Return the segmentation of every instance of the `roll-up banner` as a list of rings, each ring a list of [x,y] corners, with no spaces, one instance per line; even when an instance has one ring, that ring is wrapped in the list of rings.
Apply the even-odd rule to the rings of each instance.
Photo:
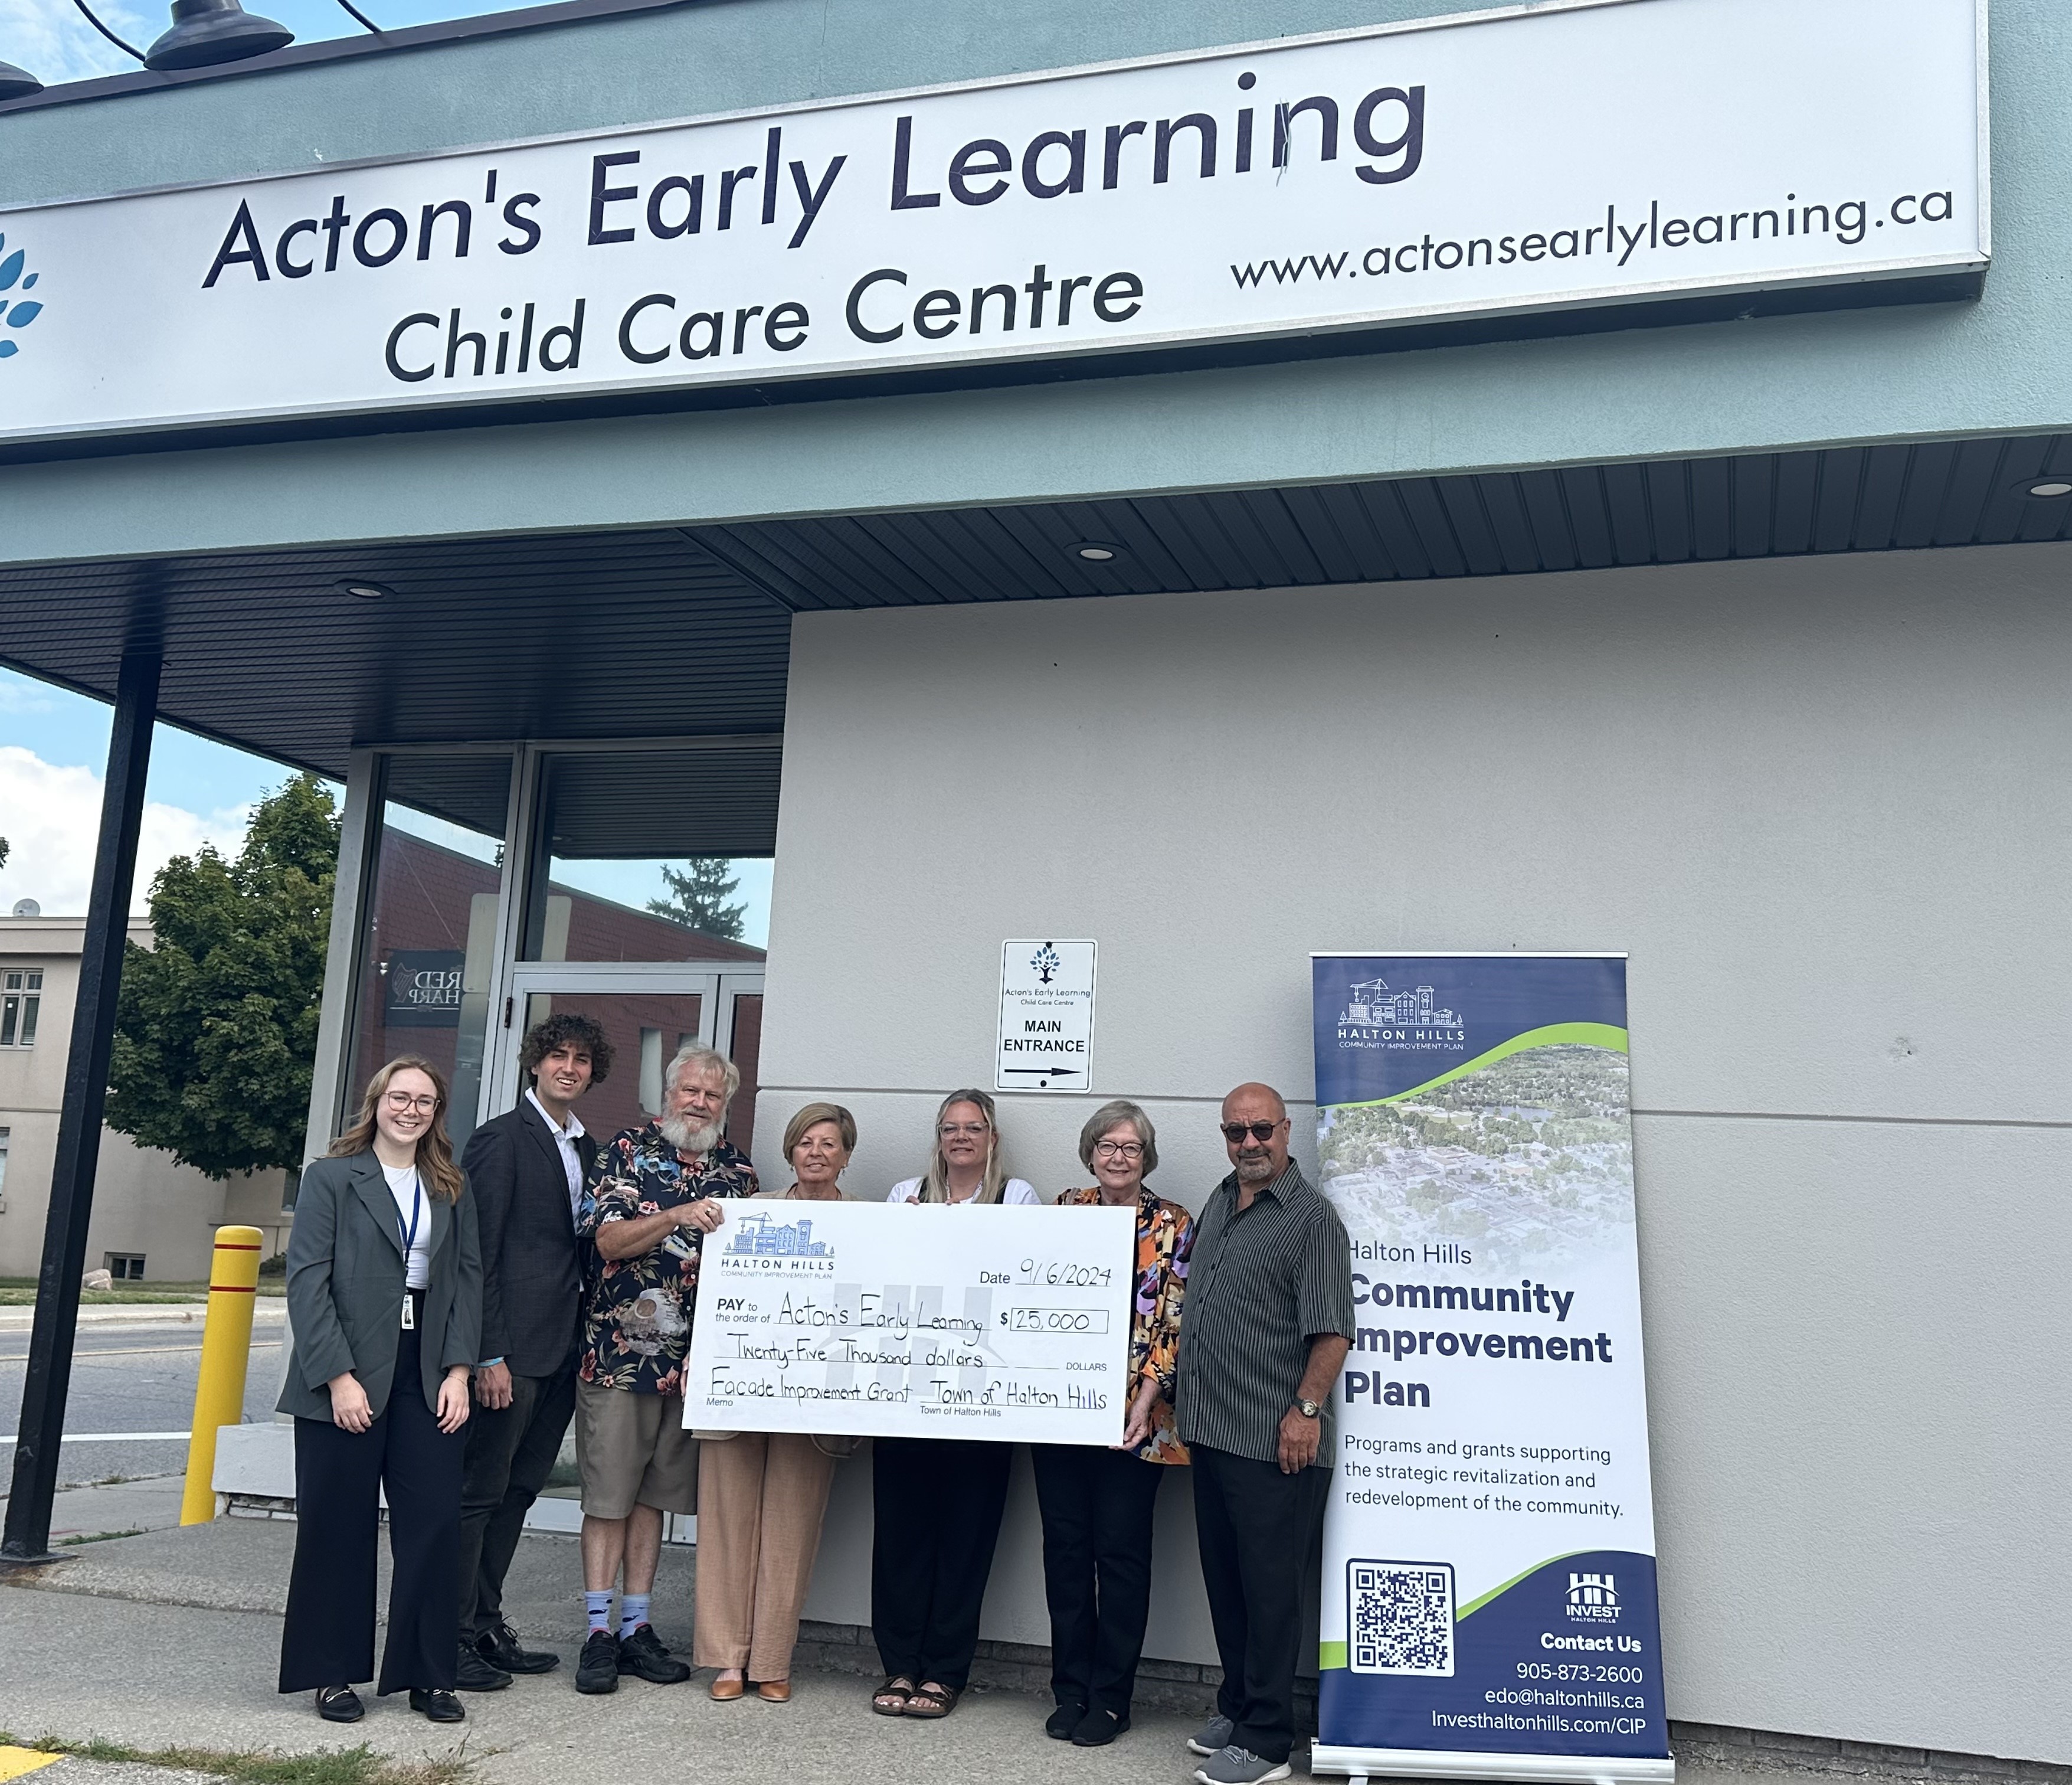
[[[1358,1332],[1340,1386],[1341,1458],[1325,1528],[1318,1772],[1544,1780],[1671,1780],[1659,1640],[1638,1288],[1623,956],[1404,954],[1314,956],[1314,1020],[1322,1180],[1350,1235]]]

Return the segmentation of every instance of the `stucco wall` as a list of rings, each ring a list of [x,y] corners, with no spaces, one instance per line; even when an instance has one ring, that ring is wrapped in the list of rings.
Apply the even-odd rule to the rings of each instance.
[[[772,1133],[807,1096],[837,1096],[860,1120],[852,1187],[875,1195],[917,1166],[939,1092],[989,1075],[1001,939],[1042,932],[1098,938],[1101,948],[1094,1092],[1141,1098],[1160,1123],[1162,1191],[1197,1204],[1223,1170],[1214,1104],[1231,1082],[1256,1075],[1308,1095],[1307,951],[1359,948],[1630,949],[1638,1174],[1670,1714],[1684,1719],[2063,1761],[2072,1743],[2051,1682],[2072,1669],[2072,1639],[2042,1577],[2064,1547],[2061,1484],[2072,1468],[2058,1337],[2072,1146],[2062,1069],[2072,1037],[2072,951],[2060,894],[2072,869],[2068,549],[2019,547],[1367,589],[900,610],[801,617],[795,630],[758,1126]],[[1072,1143],[1087,1101],[1019,1096],[1003,1113],[1014,1165],[1047,1193],[1081,1178]],[[1168,1491],[1153,1652],[1207,1657],[1183,1500]],[[1041,1640],[1031,1509],[1012,1514],[986,1633]],[[866,1619],[868,1579],[837,1511],[814,1614]]]

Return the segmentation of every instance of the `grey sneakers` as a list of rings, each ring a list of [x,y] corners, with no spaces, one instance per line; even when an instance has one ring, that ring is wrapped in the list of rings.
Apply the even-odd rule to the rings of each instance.
[[[1219,1715],[1211,1717],[1186,1744],[1193,1753],[1206,1757],[1217,1755],[1231,1742],[1235,1733],[1235,1723],[1229,1718]]]
[[[1194,1777],[1199,1785],[1268,1785],[1268,1782],[1289,1779],[1292,1769],[1287,1762],[1273,1762],[1235,1745],[1225,1747],[1196,1770]]]

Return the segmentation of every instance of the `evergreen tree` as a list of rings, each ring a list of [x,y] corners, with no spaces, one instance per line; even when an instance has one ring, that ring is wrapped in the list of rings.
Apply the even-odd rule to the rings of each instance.
[[[682,871],[664,865],[660,870],[670,892],[668,897],[648,901],[648,911],[708,935],[738,941],[743,936],[746,904],[725,903],[738,887],[738,880],[728,873],[729,861],[723,858],[700,858],[689,860]]]
[[[155,946],[127,945],[117,1006],[106,1120],[111,1127],[220,1179],[238,1171],[294,1167],[302,1162],[340,825],[329,791],[314,775],[302,774],[261,802],[234,862],[206,845],[192,857],[175,857],[154,877],[148,904]]]

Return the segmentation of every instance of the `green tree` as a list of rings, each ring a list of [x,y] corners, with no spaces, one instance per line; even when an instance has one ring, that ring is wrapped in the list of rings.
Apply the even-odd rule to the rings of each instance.
[[[302,1162],[340,825],[329,792],[314,775],[302,774],[262,801],[234,861],[209,847],[170,860],[153,879],[148,906],[155,946],[127,945],[119,997],[107,1111],[109,1125],[219,1179],[238,1171],[294,1167]]]
[[[8,857],[10,846],[7,838],[0,836],[0,867],[4,867]]]
[[[669,897],[648,901],[648,911],[709,935],[728,940],[742,940],[746,903],[726,904],[728,897],[738,890],[738,880],[728,874],[729,861],[722,857],[689,859],[684,871],[664,865],[660,870],[669,889]]]

